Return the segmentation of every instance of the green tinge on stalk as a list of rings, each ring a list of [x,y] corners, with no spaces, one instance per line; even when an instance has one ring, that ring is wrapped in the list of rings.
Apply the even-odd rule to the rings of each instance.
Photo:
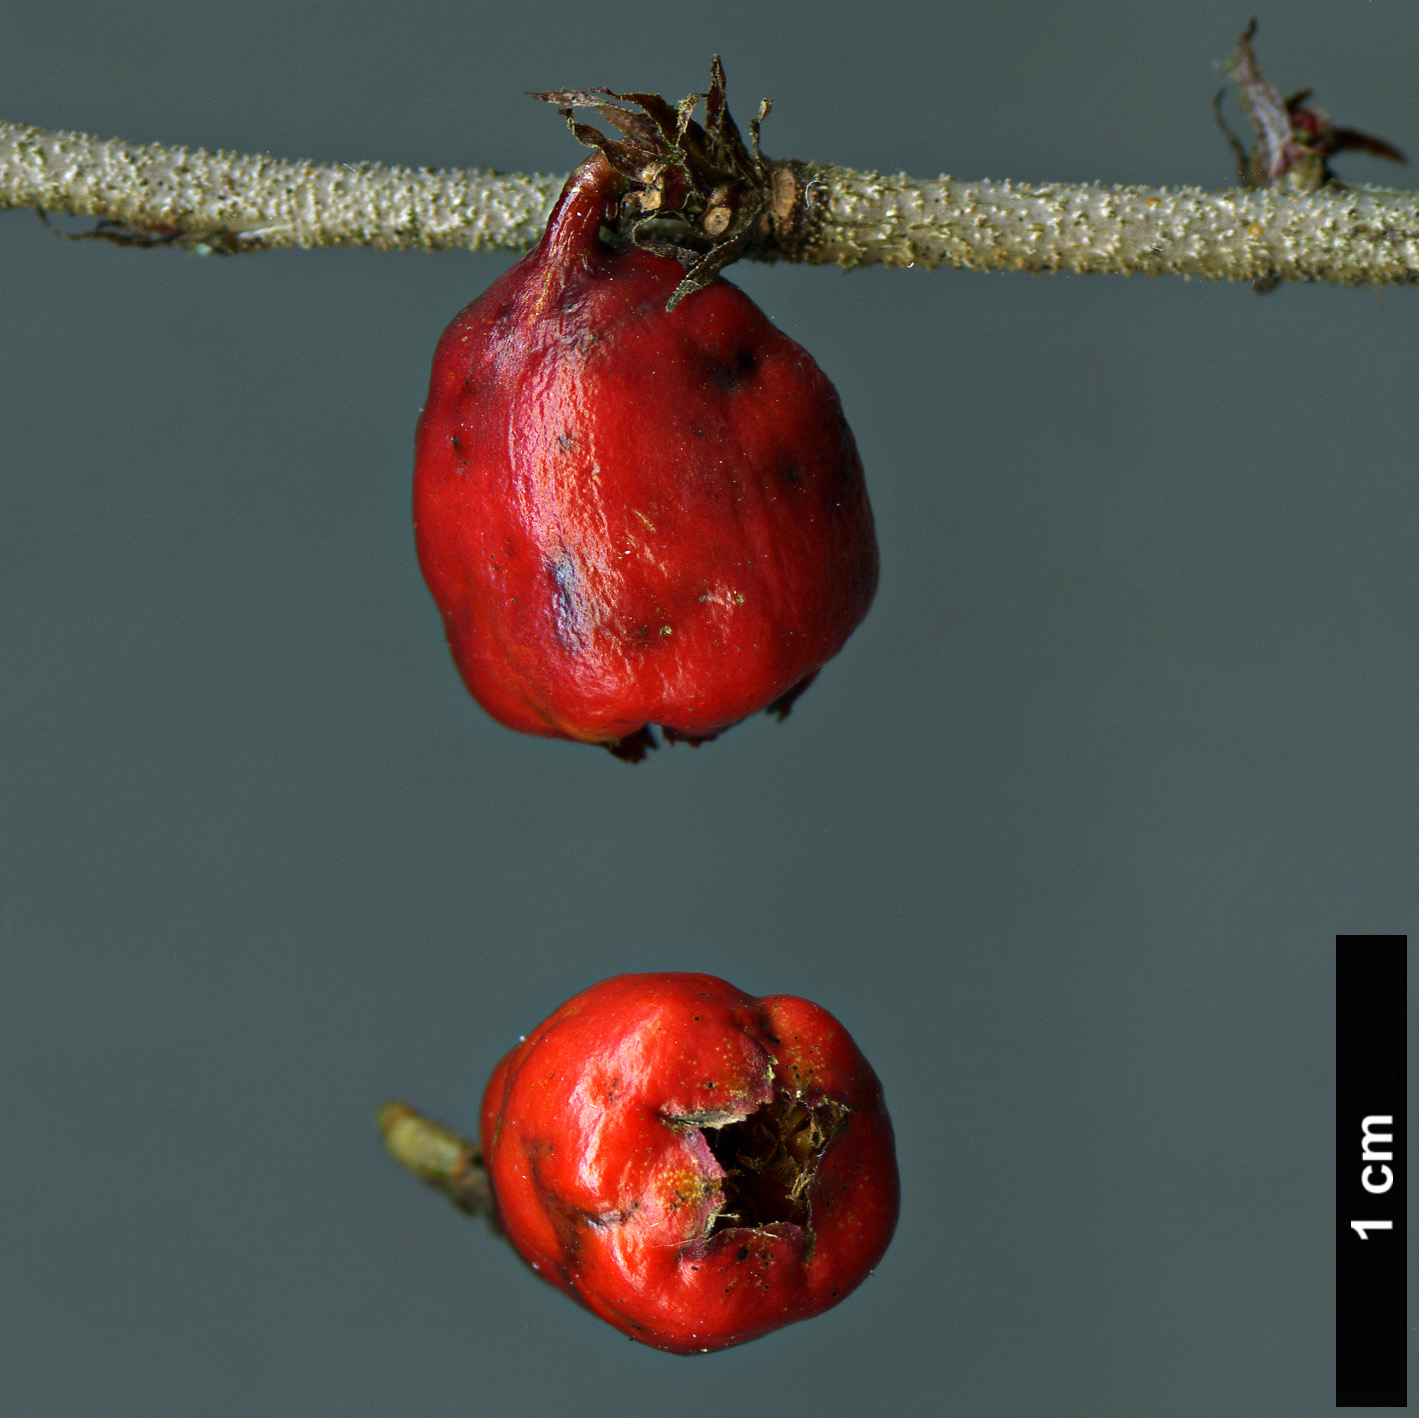
[[[433,1121],[403,1102],[391,1101],[382,1106],[377,1115],[377,1123],[386,1145],[393,1157],[427,1184],[442,1192],[460,1209],[470,1214],[491,1214],[491,1191],[481,1155],[477,1148],[444,1126]]]

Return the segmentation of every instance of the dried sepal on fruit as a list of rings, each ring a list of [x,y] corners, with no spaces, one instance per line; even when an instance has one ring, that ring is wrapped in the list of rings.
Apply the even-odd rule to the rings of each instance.
[[[599,150],[625,183],[613,226],[618,235],[643,249],[673,257],[689,269],[666,303],[668,310],[693,291],[707,285],[720,270],[747,253],[769,257],[792,252],[807,238],[819,217],[807,165],[796,160],[770,160],[760,148],[760,130],[773,105],[762,99],[746,145],[728,106],[724,67],[716,54],[707,93],[690,95],[674,107],[654,93],[564,90],[529,95],[558,106],[577,140]],[[574,107],[592,107],[617,133],[612,136],[574,118]],[[692,117],[701,100],[706,105],[703,125]]]

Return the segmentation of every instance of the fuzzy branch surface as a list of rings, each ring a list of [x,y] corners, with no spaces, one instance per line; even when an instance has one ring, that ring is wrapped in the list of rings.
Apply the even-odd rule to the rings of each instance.
[[[1419,281],[1419,193],[1364,187],[1297,194],[1275,189],[1229,191],[921,179],[812,164],[801,167],[808,210],[805,238],[790,252],[761,249],[750,255],[852,267],[876,264],[999,270],[1161,275],[1244,281],[1275,279],[1375,286]],[[99,219],[98,235],[134,245],[174,244],[200,252],[331,246],[413,249],[526,250],[538,239],[565,175],[506,175],[484,170],[418,170],[367,163],[335,165],[132,143],[0,122],[0,205]]]

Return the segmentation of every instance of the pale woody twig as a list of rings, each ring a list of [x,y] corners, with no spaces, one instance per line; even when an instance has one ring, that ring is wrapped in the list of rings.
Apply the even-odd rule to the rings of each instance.
[[[137,144],[0,122],[0,207],[25,207],[103,219],[134,231],[169,235],[184,245],[246,251],[279,247],[364,246],[380,249],[526,249],[538,238],[563,176],[505,176],[478,170],[437,172],[367,164],[331,165]]]
[[[974,269],[1177,275],[1247,281],[1268,278],[1373,285],[1419,281],[1419,194],[1364,188],[1295,196],[1272,190],[1206,193],[1200,190],[912,179],[820,166],[807,169],[815,228],[796,259],[837,265],[962,266]],[[393,168],[370,164],[336,166],[142,145],[0,123],[0,204],[100,218],[124,230],[200,249],[255,250],[286,246],[370,246],[381,249],[527,249],[539,235],[563,177]]]
[[[988,182],[921,181],[902,176],[890,179],[830,167],[821,174],[828,192],[826,217],[816,242],[816,258],[845,264],[948,265],[977,269],[1161,275],[1252,281],[1263,278],[1370,285],[1419,281],[1419,194],[1349,188],[1293,197],[1273,190],[1210,192],[1189,188],[1167,189]]]

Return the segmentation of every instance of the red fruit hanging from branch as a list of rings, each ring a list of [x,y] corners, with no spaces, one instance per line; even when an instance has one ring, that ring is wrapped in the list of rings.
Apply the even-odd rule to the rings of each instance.
[[[499,721],[522,732],[600,743],[633,760],[653,745],[652,724],[670,739],[705,740],[761,709],[786,707],[867,613],[877,582],[877,552],[860,460],[834,388],[810,356],[715,271],[763,225],[785,174],[747,150],[729,120],[718,70],[709,132],[650,95],[635,95],[646,116],[604,104],[628,137],[604,140],[567,182],[539,245],[454,320],[439,343],[417,436],[414,505],[418,554],[460,671],[473,696]],[[652,248],[605,240],[602,226],[617,224]]]

